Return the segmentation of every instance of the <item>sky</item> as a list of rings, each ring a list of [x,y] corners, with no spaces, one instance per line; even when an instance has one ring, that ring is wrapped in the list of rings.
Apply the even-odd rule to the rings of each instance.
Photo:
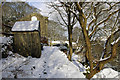
[[[29,2],[29,4],[41,10],[41,14],[45,16],[49,17],[49,15],[50,9],[48,9],[47,4],[47,2]]]
[[[57,12],[56,12],[51,8],[48,7],[48,4],[51,2],[28,2],[30,6],[31,5],[41,10],[41,12],[40,12],[43,16],[47,16],[49,20],[53,20],[56,21],[57,20],[57,16],[58,16]],[[52,12],[52,14],[49,13]]]

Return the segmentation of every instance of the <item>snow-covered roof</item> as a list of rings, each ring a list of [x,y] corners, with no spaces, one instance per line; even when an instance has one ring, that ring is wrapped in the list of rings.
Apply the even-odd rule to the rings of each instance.
[[[39,30],[39,25],[40,27],[39,22],[40,21],[19,21],[15,23],[12,29],[12,31],[30,31]]]

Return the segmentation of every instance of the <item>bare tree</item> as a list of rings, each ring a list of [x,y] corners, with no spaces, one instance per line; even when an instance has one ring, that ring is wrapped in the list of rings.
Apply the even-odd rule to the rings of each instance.
[[[86,74],[86,76],[89,80],[91,78],[97,73],[101,70],[103,69],[104,65],[105,64],[111,61],[115,58],[116,54],[116,49],[118,46],[120,39],[120,37],[114,38],[120,31],[120,29],[117,24],[118,24],[118,12],[120,9],[119,10],[118,6],[120,2],[113,3],[107,2],[101,3],[103,2],[61,2],[60,1],[61,5],[57,5],[55,4],[51,6],[54,7],[55,10],[57,10],[62,20],[67,27],[68,27],[69,41],[70,46],[69,47],[70,49],[68,58],[71,60],[72,52],[72,43],[71,45],[72,39],[72,30],[73,26],[71,21],[72,21],[73,19],[73,24],[75,19],[76,18],[80,25],[84,39],[85,43],[85,44],[81,47],[86,49],[85,54],[86,60],[89,62],[87,63],[90,67],[90,73]],[[111,25],[113,29],[114,28],[111,32],[111,34],[107,35],[107,39],[105,43],[104,49],[100,59],[99,60],[94,58],[91,45],[91,41],[92,37],[94,37],[97,32],[98,32],[102,29],[103,29],[103,33],[108,33],[105,30],[105,28],[110,27]],[[65,18],[63,17],[62,12],[63,11],[59,10],[59,7],[62,7],[65,11],[67,15],[67,18]],[[71,19],[71,13],[73,17],[72,20]],[[110,42],[110,44],[108,47],[108,43]],[[62,22],[61,24],[63,25]],[[112,41],[110,40],[113,39]],[[109,26],[108,24],[109,22]],[[83,50],[82,48],[81,50]],[[109,52],[108,50],[109,48]],[[66,20],[67,19],[67,22]],[[110,22],[111,21],[113,22]]]
[[[90,73],[85,76],[89,79],[91,78],[97,73],[105,66],[103,65],[109,62],[114,59],[114,58],[116,55],[116,48],[118,45],[119,40],[120,42],[120,37],[119,37],[111,43],[111,48],[109,53],[107,53],[108,45],[107,47],[108,41],[113,37],[111,36],[115,36],[120,30],[119,27],[116,31],[115,29],[114,32],[110,35],[109,36],[106,41],[104,49],[101,57],[100,60],[96,60],[92,55],[91,46],[91,37],[94,36],[102,24],[106,23],[107,21],[111,19],[111,17],[115,15],[118,16],[118,14],[117,14],[120,9],[115,5],[119,4],[119,2],[115,3],[107,3],[109,2],[104,3],[96,2],[97,3],[89,2],[91,3],[77,2],[73,3],[75,4],[78,15],[77,13],[76,15],[76,11],[71,10],[71,11],[76,17],[79,22],[80,26],[81,26],[84,37],[85,43],[86,52],[85,55],[89,63],[90,67]],[[92,11],[86,13],[87,9],[85,12],[85,8],[86,6],[89,7],[86,5],[90,5],[91,6],[90,10]],[[98,10],[98,6],[100,7],[104,5],[107,5],[107,9],[106,7],[102,9],[103,8],[99,9]],[[99,15],[103,15],[105,13],[104,17]],[[100,17],[102,18],[100,19],[99,17]],[[87,20],[92,20],[90,21]]]
[[[50,6],[56,11],[57,11],[62,21],[61,22],[58,18],[58,22],[63,26],[68,28],[68,32],[69,46],[69,50],[68,59],[71,61],[73,51],[72,50],[72,32],[73,26],[74,26],[76,22],[75,17],[73,14],[74,13],[71,13],[70,9],[74,9],[74,6],[72,2],[65,2],[59,1],[59,3],[58,4],[54,3],[49,4],[49,6]]]

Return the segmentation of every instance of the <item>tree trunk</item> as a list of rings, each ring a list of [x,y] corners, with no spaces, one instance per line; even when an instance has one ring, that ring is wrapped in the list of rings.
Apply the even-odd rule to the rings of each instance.
[[[79,22],[80,26],[81,26],[85,41],[86,54],[85,55],[87,58],[89,62],[90,68],[90,73],[86,74],[86,78],[89,79],[90,79],[104,67],[104,63],[105,64],[109,62],[115,58],[116,54],[116,48],[118,44],[118,42],[120,39],[119,37],[115,42],[111,44],[111,49],[110,56],[106,55],[107,50],[106,52],[106,50],[108,46],[107,45],[108,42],[111,37],[113,37],[113,35],[112,35],[108,38],[107,43],[104,44],[106,44],[105,48],[103,52],[105,54],[101,54],[103,55],[102,58],[103,59],[98,60],[94,59],[94,57],[92,55],[91,43],[90,39],[91,37],[96,31],[99,25],[100,25],[110,19],[111,16],[117,12],[119,11],[117,9],[116,11],[111,13],[108,17],[109,18],[107,18],[99,23],[97,24],[98,23],[94,23],[96,24],[95,28],[92,29],[94,29],[90,35],[89,36],[88,32],[86,28],[87,24],[87,19],[85,13],[84,15],[82,8],[83,10],[82,5],[82,3],[81,2],[77,3],[79,2],[74,3],[76,4],[77,9],[79,13],[79,15],[76,15],[76,17]],[[89,25],[88,27],[90,27]]]
[[[72,48],[72,32],[69,28],[70,32],[69,30],[69,51],[68,58],[71,62],[72,55],[72,51],[73,53]]]
[[[70,19],[71,13],[69,9],[68,10],[68,32],[69,44],[69,50],[68,59],[71,61],[73,51],[72,50],[72,27],[70,23],[71,19],[71,17]]]
[[[81,6],[79,6],[83,4],[81,3],[76,3],[77,9],[79,12],[79,19],[78,20],[82,29],[82,30],[84,36],[86,49],[87,50],[85,56],[86,54],[87,59],[88,59],[90,67],[90,72],[94,71],[93,70],[93,62],[92,64],[93,58],[91,52],[91,45],[90,41],[87,30],[86,29],[87,23],[87,19],[82,10]]]

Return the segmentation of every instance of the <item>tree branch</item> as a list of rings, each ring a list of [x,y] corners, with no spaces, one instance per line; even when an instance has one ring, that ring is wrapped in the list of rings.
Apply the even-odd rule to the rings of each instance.
[[[90,66],[90,72],[94,71],[93,70],[93,62],[92,64],[93,60],[93,57],[91,53],[91,45],[90,40],[88,36],[88,33],[86,29],[87,21],[86,17],[83,12],[81,6],[83,4],[77,3],[75,3],[77,7],[77,9],[79,13],[79,19],[78,20],[81,26],[84,36],[86,44],[86,50],[87,50],[86,54],[85,54],[89,62]]]
[[[111,55],[107,58],[101,60],[96,63],[98,64],[94,67],[93,71],[86,76],[88,79],[92,78],[96,73],[100,72],[100,71],[106,63],[111,62],[109,61],[113,60],[116,55],[116,48],[118,44],[119,40],[120,42],[120,36],[114,43],[113,45],[112,43],[111,51]]]
[[[51,7],[53,7],[59,14],[65,25],[67,25],[67,24],[60,11],[60,9],[59,11],[56,5],[51,5]],[[55,6],[56,6],[56,7],[55,8]]]
[[[108,38],[105,43],[103,53],[101,57],[101,59],[105,58],[107,54],[106,52],[107,46],[108,43],[112,36],[112,35],[116,35],[120,30],[119,28],[118,30],[112,33]]]
[[[96,25],[94,29],[89,36],[90,38],[92,36],[97,29],[99,25],[100,25],[105,22],[109,20],[111,16],[118,12],[120,9],[119,9],[115,11],[110,14],[107,18]]]
[[[111,3],[107,3],[109,6],[110,7],[106,9],[102,9],[102,11],[109,11],[115,6],[118,4],[120,4],[120,2],[118,2],[113,5],[109,4]]]

